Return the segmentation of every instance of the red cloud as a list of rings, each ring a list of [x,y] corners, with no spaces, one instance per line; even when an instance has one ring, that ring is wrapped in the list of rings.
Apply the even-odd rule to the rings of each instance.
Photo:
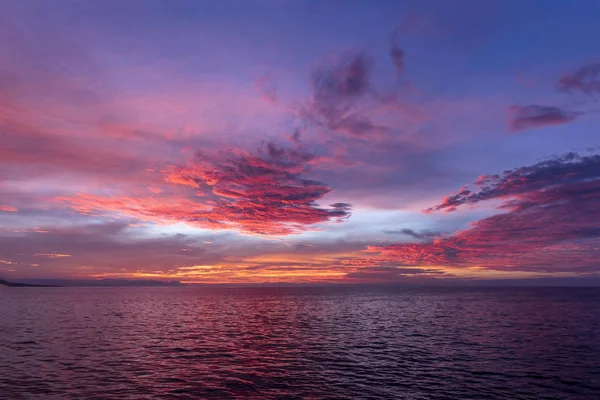
[[[349,217],[351,206],[346,203],[335,203],[328,208],[320,207],[316,202],[332,190],[325,184],[305,177],[310,168],[309,161],[314,157],[305,151],[299,143],[288,149],[282,148],[268,142],[256,155],[240,150],[222,152],[216,155],[198,154],[195,162],[186,167],[172,167],[165,170],[165,181],[190,187],[201,197],[201,201],[171,198],[164,196],[149,198],[105,198],[96,196],[82,195],[76,198],[61,198],[71,203],[76,210],[85,213],[104,210],[118,211],[138,218],[162,221],[180,221],[211,229],[234,229],[249,233],[272,235],[286,235],[302,231],[311,225],[332,220],[339,220]]]
[[[73,209],[83,214],[91,214],[106,211],[116,211],[129,216],[155,222],[177,222],[192,221],[204,217],[209,207],[205,205],[186,199],[179,198],[155,197],[105,197],[87,194],[80,194],[75,197],[60,197],[55,200],[62,201],[69,203]],[[205,221],[206,225],[211,225],[210,221]],[[218,223],[213,223],[211,227],[216,227]]]

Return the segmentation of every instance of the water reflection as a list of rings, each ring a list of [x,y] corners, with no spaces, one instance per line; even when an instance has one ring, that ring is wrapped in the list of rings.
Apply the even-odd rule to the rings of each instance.
[[[76,398],[132,399],[147,398],[288,398],[317,399],[394,398],[421,399],[440,398],[551,398],[588,399],[600,388],[600,291],[595,289],[443,289],[404,289],[361,287],[326,288],[9,288],[0,290],[0,392],[10,399],[29,398],[31,394],[51,399]]]

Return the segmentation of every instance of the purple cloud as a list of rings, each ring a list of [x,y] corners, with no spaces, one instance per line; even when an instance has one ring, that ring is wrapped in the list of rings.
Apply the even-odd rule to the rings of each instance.
[[[532,165],[505,171],[500,175],[481,175],[474,184],[480,189],[471,191],[466,187],[461,188],[458,193],[444,198],[441,203],[424,211],[429,212],[442,210],[453,211],[458,207],[465,204],[473,204],[483,201],[544,191],[559,185],[567,186],[600,178],[600,155],[581,156],[575,153],[571,152]]]
[[[399,234],[409,236],[415,239],[422,240],[429,240],[440,236],[441,234],[440,232],[436,232],[428,230],[417,231],[412,229],[402,229],[400,230],[386,230],[382,232],[384,233],[394,235]]]
[[[557,88],[559,91],[574,92],[581,92],[588,95],[591,95],[595,93],[600,93],[600,63],[596,63],[594,64],[586,65],[581,67],[574,72],[560,77],[557,83]]]
[[[534,105],[522,106],[514,105],[509,108],[509,128],[513,131],[517,131],[547,126],[564,124],[575,120],[581,114],[553,106],[546,106]]]
[[[391,39],[390,48],[390,57],[395,68],[397,75],[401,75],[404,71],[405,67],[405,53],[401,48],[398,42],[399,30],[396,30],[393,34]]]

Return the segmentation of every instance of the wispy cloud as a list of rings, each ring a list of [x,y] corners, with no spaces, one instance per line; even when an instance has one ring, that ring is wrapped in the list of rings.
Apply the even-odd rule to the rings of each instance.
[[[350,280],[355,280],[361,282],[392,282],[403,281],[407,282],[413,280],[416,278],[420,279],[425,278],[439,277],[445,275],[451,276],[440,269],[410,268],[412,267],[374,267],[370,268],[363,268],[346,274],[345,277]]]
[[[404,72],[405,66],[405,54],[401,47],[399,42],[400,36],[400,30],[396,29],[392,35],[390,42],[390,57],[395,68],[396,72],[398,76]]]
[[[71,257],[73,256],[69,254],[53,253],[35,253],[34,256],[37,257],[47,258],[54,259]]]
[[[557,89],[561,91],[572,92],[580,92],[589,95],[596,93],[600,93],[600,63],[596,63],[583,66],[572,73],[566,74],[559,78],[557,85]]]
[[[340,55],[331,60],[322,61],[322,65],[313,71],[311,78],[312,96],[304,112],[304,116],[308,118],[309,122],[320,124],[331,130],[345,133],[352,136],[360,136],[371,133],[377,126],[364,116],[358,115],[355,109],[356,104],[372,90],[371,75],[373,60],[366,52],[356,52],[352,51]]]

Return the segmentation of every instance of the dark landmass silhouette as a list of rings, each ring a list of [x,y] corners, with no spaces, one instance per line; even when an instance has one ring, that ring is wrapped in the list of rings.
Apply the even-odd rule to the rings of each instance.
[[[11,282],[7,281],[3,279],[0,279],[0,285],[4,286],[13,287],[61,287],[58,285],[38,284],[23,283]]]
[[[86,280],[70,279],[23,279],[20,281],[27,285],[42,286],[78,287],[159,287],[184,286],[184,284],[178,281],[141,280],[125,279],[90,279]]]

